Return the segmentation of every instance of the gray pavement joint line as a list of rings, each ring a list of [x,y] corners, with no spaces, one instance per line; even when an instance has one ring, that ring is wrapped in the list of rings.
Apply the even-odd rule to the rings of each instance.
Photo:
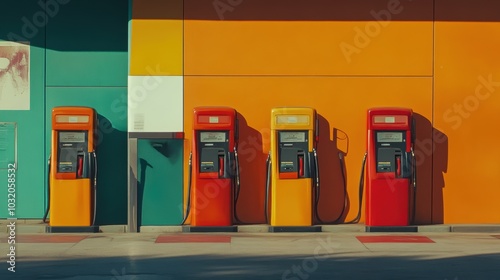
[[[373,251],[368,248],[364,243],[360,241],[356,238],[356,240],[364,246],[369,252],[373,253]]]
[[[66,255],[69,250],[70,250],[82,241],[88,238],[88,236],[85,237],[85,238],[77,242],[76,242],[71,246],[65,250],[64,251],[63,253]]]

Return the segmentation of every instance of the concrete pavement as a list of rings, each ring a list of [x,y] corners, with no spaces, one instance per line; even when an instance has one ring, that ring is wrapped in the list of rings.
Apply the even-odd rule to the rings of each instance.
[[[16,262],[15,273],[8,271],[10,247],[7,234],[0,234],[0,254],[4,260],[0,268],[0,279],[159,279],[372,279],[438,279],[442,280],[485,279],[500,279],[500,233],[445,233],[439,232],[417,233],[374,233],[352,232],[292,233],[239,233],[109,233],[87,234],[16,234]]]

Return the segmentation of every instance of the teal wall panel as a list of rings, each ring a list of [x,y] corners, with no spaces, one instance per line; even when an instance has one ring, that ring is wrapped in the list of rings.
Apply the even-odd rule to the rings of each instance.
[[[96,223],[100,225],[127,224],[127,155],[128,150],[127,143],[127,112],[126,108],[127,92],[127,87],[115,88],[74,88],[48,87],[47,92],[47,120],[50,120],[52,108],[58,106],[83,106],[92,107],[98,112],[99,124],[97,143],[98,169],[97,212]],[[47,121],[47,157],[50,149],[51,124]]]
[[[18,168],[16,172],[16,183],[17,187],[16,198],[16,216],[24,218],[42,218],[46,199],[44,190],[46,167],[45,148],[43,139],[44,127],[45,55],[45,29],[47,16],[37,2],[26,0],[16,1],[12,0],[2,4],[5,8],[0,9],[0,41],[26,41],[30,43],[30,110],[17,111],[5,110],[0,110],[0,122],[13,122],[17,123],[18,157]],[[7,172],[4,166],[0,166],[0,186],[6,186],[0,189],[0,218],[7,218]]]
[[[51,18],[47,28],[47,86],[126,86],[128,73],[128,1],[116,0],[101,1],[97,0],[73,0],[61,7],[57,16]]]
[[[183,219],[183,140],[176,140],[139,139],[138,142],[138,190],[138,226],[171,225],[180,225]],[[159,143],[164,144],[166,148],[162,151],[159,151],[153,147],[152,143]]]
[[[14,111],[0,110],[0,122],[11,122],[17,124],[17,134],[18,168],[16,174],[17,194],[17,217],[25,219],[43,217],[47,204],[46,186],[47,178],[47,161],[50,151],[51,107],[67,105],[93,107],[98,111],[101,125],[98,138],[99,166],[98,212],[97,224],[126,224],[127,206],[127,97],[128,57],[128,33],[129,1],[114,0],[106,1],[88,0],[54,1],[8,0],[3,2],[4,9],[0,9],[0,41],[27,41],[30,45],[30,110]],[[0,218],[7,218],[7,188],[1,188],[0,193]],[[10,137],[0,138],[0,147],[5,147],[5,152],[10,157],[12,146]],[[0,184],[7,183],[7,174],[6,167],[0,166]]]

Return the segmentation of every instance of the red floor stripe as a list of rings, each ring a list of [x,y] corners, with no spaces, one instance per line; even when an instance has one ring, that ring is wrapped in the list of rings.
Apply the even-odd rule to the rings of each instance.
[[[365,243],[434,243],[434,241],[433,241],[427,237],[423,236],[358,236],[356,237],[360,242]]]
[[[44,235],[38,234],[40,235],[17,235],[15,241],[16,239],[16,243],[77,243],[83,240],[89,236],[66,235]],[[5,243],[8,241],[3,239],[0,243]]]
[[[184,234],[182,235],[162,235],[157,238],[156,243],[231,243],[231,236],[215,235],[196,235]]]

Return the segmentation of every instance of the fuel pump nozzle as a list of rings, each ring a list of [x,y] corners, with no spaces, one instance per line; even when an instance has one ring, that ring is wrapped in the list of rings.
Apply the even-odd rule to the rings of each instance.
[[[224,152],[225,151],[219,151],[218,154],[218,174],[219,178],[225,178],[226,176],[225,160],[226,156]],[[229,152],[228,153],[229,155]]]

